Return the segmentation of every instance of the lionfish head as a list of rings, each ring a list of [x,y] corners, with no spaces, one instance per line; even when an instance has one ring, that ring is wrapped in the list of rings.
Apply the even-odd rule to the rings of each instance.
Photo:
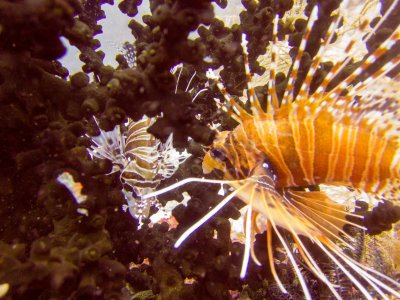
[[[235,129],[234,131],[223,131],[218,133],[211,147],[205,154],[202,165],[204,174],[208,174],[215,170],[222,171],[224,180],[242,180],[249,179],[255,175],[255,170],[262,166],[265,160],[268,160],[265,154],[258,149],[253,141],[242,135],[240,131],[238,133]]]
[[[227,137],[230,131],[223,131],[218,133],[212,145],[205,155],[202,163],[203,173],[208,174],[215,170],[220,170],[225,174],[227,170],[227,161],[228,157],[226,151],[224,149],[224,145]]]

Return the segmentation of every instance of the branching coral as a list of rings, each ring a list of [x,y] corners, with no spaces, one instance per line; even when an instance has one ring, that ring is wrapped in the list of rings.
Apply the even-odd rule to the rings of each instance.
[[[91,120],[95,115],[102,130],[111,130],[129,117],[137,122],[145,114],[150,117],[162,115],[148,131],[164,142],[172,132],[175,147],[186,148],[193,154],[171,180],[187,177],[202,176],[201,161],[203,147],[211,144],[214,134],[209,125],[220,122],[225,130],[234,126],[218,111],[213,100],[216,90],[213,85],[194,101],[189,93],[182,91],[175,92],[176,78],[169,70],[177,64],[184,63],[183,80],[195,71],[194,84],[207,82],[205,71],[209,68],[224,68],[221,75],[231,93],[241,97],[245,81],[240,40],[242,31],[248,32],[252,72],[262,73],[263,69],[257,62],[257,57],[264,52],[271,38],[272,15],[290,10],[290,1],[242,1],[246,10],[240,14],[241,24],[226,28],[223,22],[215,18],[210,0],[149,0],[151,15],[143,16],[143,23],[133,19],[142,0],[123,0],[117,7],[132,19],[129,25],[134,37],[135,66],[129,65],[123,55],[117,56],[118,68],[103,65],[104,53],[99,49],[100,43],[95,37],[103,30],[97,22],[105,16],[101,5],[114,1],[98,0],[0,0],[0,227],[0,285],[6,299],[124,299],[137,295],[152,295],[162,299],[226,299],[241,292],[254,299],[279,297],[278,289],[273,283],[269,269],[250,265],[248,278],[243,282],[238,279],[243,247],[240,243],[231,243],[229,218],[239,219],[240,203],[233,202],[198,232],[191,242],[176,250],[172,246],[177,236],[216,203],[218,187],[203,188],[193,184],[185,189],[191,197],[188,206],[178,205],[172,214],[179,223],[177,229],[170,230],[166,223],[149,226],[145,223],[139,231],[137,222],[121,210],[124,203],[119,173],[109,175],[113,166],[109,160],[91,159],[87,150],[91,145],[88,136],[95,136],[98,129]],[[61,41],[62,36],[80,51],[80,59],[83,63],[82,71],[72,75],[57,61],[66,51]],[[66,171],[81,185],[85,201],[77,202],[67,188],[56,179]],[[281,276],[295,297],[298,284],[283,256],[279,259]],[[302,21],[298,21],[293,28],[280,28],[280,35],[289,34],[293,47],[302,30]],[[267,258],[261,235],[256,238],[256,251],[259,258]],[[160,198],[161,202],[183,199],[180,192],[174,191]],[[381,219],[386,212],[380,207],[367,220]],[[310,276],[315,296],[323,288]],[[188,34],[198,28],[199,37],[191,39]],[[322,11],[329,16],[333,6],[323,6]],[[378,44],[386,32],[380,32],[373,44]],[[324,31],[328,25],[322,19],[318,25]],[[226,6],[226,1],[213,1],[220,7]],[[396,24],[389,23],[386,27],[392,30]],[[385,223],[378,231],[391,225]]]

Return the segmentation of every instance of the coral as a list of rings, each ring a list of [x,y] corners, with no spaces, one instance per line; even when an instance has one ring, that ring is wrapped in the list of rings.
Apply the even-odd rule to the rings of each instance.
[[[228,218],[239,219],[240,202],[232,202],[178,250],[173,248],[174,241],[185,229],[220,200],[217,187],[206,188],[193,184],[185,187],[191,198],[187,206],[178,205],[172,213],[180,225],[171,230],[165,222],[151,227],[146,224],[138,231],[138,223],[121,209],[125,201],[118,173],[108,175],[113,167],[109,160],[91,159],[87,150],[91,145],[88,137],[99,134],[92,117],[97,117],[101,130],[111,130],[129,117],[137,122],[145,114],[150,117],[163,114],[148,131],[164,142],[172,132],[175,147],[186,148],[193,154],[173,177],[161,184],[166,186],[177,178],[203,177],[201,165],[202,147],[211,144],[214,134],[209,125],[220,122],[223,128],[231,128],[235,125],[219,112],[213,100],[217,90],[213,85],[194,101],[191,94],[182,90],[175,93],[176,78],[169,69],[183,62],[182,81],[186,82],[194,70],[198,73],[191,84],[200,85],[208,81],[204,72],[209,68],[225,67],[221,74],[224,81],[232,83],[226,87],[235,96],[241,96],[245,78],[240,43],[241,32],[246,31],[251,39],[249,43],[251,68],[260,75],[264,70],[256,60],[270,42],[272,16],[277,12],[281,14],[290,9],[292,1],[271,1],[242,1],[246,10],[240,14],[242,24],[226,28],[222,21],[215,19],[211,0],[150,0],[151,15],[143,16],[143,23],[132,19],[129,26],[136,41],[125,48],[136,53],[130,59],[119,54],[117,68],[104,65],[100,42],[94,37],[103,31],[98,21],[105,17],[101,5],[114,1],[98,0],[0,0],[0,187],[0,287],[9,286],[4,299],[124,299],[132,297],[146,299],[154,297],[161,299],[226,299],[236,292],[255,299],[283,297],[273,282],[269,269],[251,264],[248,278],[243,282],[238,278],[244,246],[231,240]],[[60,37],[65,38],[80,51],[80,59],[83,63],[82,72],[72,74],[57,61],[66,52]],[[85,200],[78,203],[68,189],[56,179],[65,171],[83,186],[81,192]],[[281,260],[281,276],[295,296],[298,285],[292,271],[283,256]],[[369,216],[371,232],[392,206],[384,202]],[[136,16],[141,0],[123,0],[117,5],[121,11],[131,17]],[[282,34],[289,34],[291,42],[295,46],[301,33],[303,21],[298,20],[293,29],[282,29]],[[261,259],[266,260],[264,235],[256,240],[256,252]],[[182,191],[177,190],[159,198],[162,203],[172,199],[182,201]],[[198,28],[199,38],[191,39],[188,34]],[[227,0],[214,0],[217,5],[225,8]],[[319,31],[326,30],[327,22],[320,20]],[[322,10],[327,16],[334,9],[333,5]],[[315,294],[323,287],[317,283],[312,287]],[[312,57],[316,49],[307,49]],[[390,225],[384,224],[378,230],[384,230]],[[310,283],[316,281],[310,274]]]

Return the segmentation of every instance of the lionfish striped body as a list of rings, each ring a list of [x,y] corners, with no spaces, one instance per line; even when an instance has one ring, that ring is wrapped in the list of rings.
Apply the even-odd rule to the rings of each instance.
[[[121,175],[121,179],[129,185],[138,189],[149,188],[153,188],[157,187],[162,177],[161,173],[159,173],[158,158],[158,150],[161,142],[146,130],[155,122],[156,119],[144,117],[136,123],[129,119],[127,126],[127,131],[124,150],[128,163],[123,169]]]
[[[385,186],[390,185],[399,177],[399,173],[397,136],[386,136],[386,128],[382,128],[367,119],[363,119],[358,122],[352,122],[352,116],[346,120],[337,118],[338,113],[353,114],[351,107],[336,108],[329,111],[330,104],[319,104],[311,105],[298,101],[285,108],[279,109],[274,115],[268,114],[251,117],[226,136],[220,148],[225,151],[228,160],[239,165],[238,172],[243,176],[247,175],[249,170],[253,169],[263,155],[270,160],[276,171],[277,180],[276,187],[300,186],[317,185],[322,183],[329,184],[340,184],[362,189],[367,192],[375,193],[384,190]],[[348,103],[347,99],[340,101],[344,103]]]
[[[147,129],[155,122],[155,118],[147,118],[145,115],[140,121],[134,122],[129,119],[127,126],[127,132],[125,142],[124,152],[127,162],[121,172],[120,179],[125,184],[123,191],[128,204],[126,208],[129,209],[132,216],[138,216],[140,224],[143,217],[148,217],[151,205],[156,204],[156,199],[154,198],[149,201],[141,201],[139,196],[150,192],[155,189],[162,179],[162,175],[159,171],[160,167],[159,148],[161,143],[154,136],[147,132]]]
[[[342,228],[347,224],[364,229],[363,227],[348,220],[346,216],[361,217],[346,211],[346,207],[334,201],[324,192],[309,188],[321,184],[346,186],[387,200],[398,201],[400,197],[400,103],[399,80],[384,76],[400,63],[398,55],[373,72],[368,68],[400,40],[399,27],[348,76],[331,89],[327,88],[353,57],[355,39],[350,39],[346,49],[347,58],[335,64],[315,91],[310,90],[311,82],[322,59],[324,52],[341,20],[340,15],[333,21],[321,46],[311,65],[298,93],[294,89],[300,62],[312,28],[318,14],[317,5],[312,11],[291,72],[287,77],[287,85],[282,99],[278,98],[275,83],[277,16],[274,22],[270,78],[266,111],[262,107],[253,87],[248,63],[245,34],[242,39],[251,113],[247,111],[228,94],[218,77],[209,71],[208,76],[215,81],[225,99],[224,105],[219,102],[220,107],[240,124],[232,131],[218,132],[216,139],[203,159],[203,170],[205,174],[217,169],[224,173],[224,180],[216,180],[189,178],[162,190],[146,195],[145,199],[165,192],[189,182],[227,184],[235,190],[184,233],[176,243],[176,248],[199,227],[208,220],[233,198],[237,197],[247,204],[248,209],[245,219],[245,249],[241,277],[245,276],[250,256],[260,265],[253,248],[254,234],[266,228],[258,228],[256,220],[260,215],[266,222],[269,265],[273,276],[282,291],[288,293],[275,270],[272,243],[272,234],[276,234],[291,262],[307,299],[311,296],[292,249],[282,234],[282,230],[288,231],[291,235],[303,262],[330,290],[337,299],[341,297],[304,244],[301,237],[309,238],[348,278],[367,299],[373,299],[369,290],[388,300],[388,293],[400,299],[400,284],[392,279],[359,263],[345,254],[335,242],[340,241],[352,249],[345,239],[353,239]],[[367,42],[399,2],[395,1],[370,33],[364,38]],[[359,78],[367,69],[372,74],[365,79]],[[346,8],[347,1],[343,1],[339,9],[339,13]],[[363,22],[359,27],[364,29],[370,22]]]

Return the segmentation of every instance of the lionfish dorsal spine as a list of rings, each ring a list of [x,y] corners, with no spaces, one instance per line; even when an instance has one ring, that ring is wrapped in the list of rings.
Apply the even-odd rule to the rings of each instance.
[[[345,60],[336,62],[332,68],[324,78],[322,82],[315,92],[312,96],[312,98],[320,99],[322,94],[326,92],[328,87],[328,84],[332,81],[334,77],[340,73],[352,58],[354,56],[360,51],[356,46],[355,48],[357,36],[350,39],[350,40],[344,50]],[[381,25],[387,18],[392,12],[396,5],[397,1],[393,1],[392,5],[389,7],[388,11],[384,14],[375,27],[377,30]],[[364,32],[371,22],[371,18],[365,18],[358,27],[360,32]],[[375,32],[375,30],[372,30],[363,38],[366,44]],[[374,15],[378,17],[378,12]],[[345,9],[345,7],[341,10]],[[343,19],[341,16],[341,20]]]
[[[301,58],[302,58],[313,26],[318,16],[318,6],[314,6],[311,13],[308,21],[306,27],[305,32],[299,46],[297,54],[295,58],[290,76],[289,76],[287,85],[285,89],[284,95],[282,101],[283,105],[291,103],[294,99],[294,84],[297,77],[298,71],[300,66]]]
[[[253,115],[259,116],[262,111],[262,109],[254,89],[251,75],[250,70],[248,58],[248,51],[247,46],[246,35],[242,33],[242,39],[241,43],[243,51],[244,67],[245,67],[246,81],[247,87],[249,94],[249,98],[251,106],[251,110]]]
[[[267,113],[273,114],[273,110],[278,109],[279,107],[279,101],[276,88],[276,74],[277,62],[279,59],[279,53],[276,45],[277,43],[277,35],[279,19],[279,15],[277,14],[274,19],[272,31],[271,53],[270,72],[270,78],[268,88],[267,109]],[[246,73],[246,76],[251,78],[250,71],[248,76]]]
[[[338,26],[338,25],[343,18],[340,13],[344,6],[346,1],[344,1],[339,8],[339,13],[334,16],[334,18],[327,31],[324,39],[316,55],[313,60],[305,78],[296,100],[307,100],[309,96],[309,102],[311,103],[315,100],[311,95],[311,83],[314,76],[318,68],[322,58],[325,50],[327,46],[331,41]]]
[[[398,26],[388,38],[381,44],[377,48],[367,59],[346,78],[334,88],[330,91],[326,93],[323,98],[325,99],[333,94],[338,95],[352,84],[354,80],[371,66],[376,61],[396,44],[400,38],[400,26]],[[386,64],[381,68],[370,76],[375,79],[379,76],[383,75],[390,71],[394,67],[396,66],[396,62],[400,61],[398,56],[393,59],[393,63]]]

